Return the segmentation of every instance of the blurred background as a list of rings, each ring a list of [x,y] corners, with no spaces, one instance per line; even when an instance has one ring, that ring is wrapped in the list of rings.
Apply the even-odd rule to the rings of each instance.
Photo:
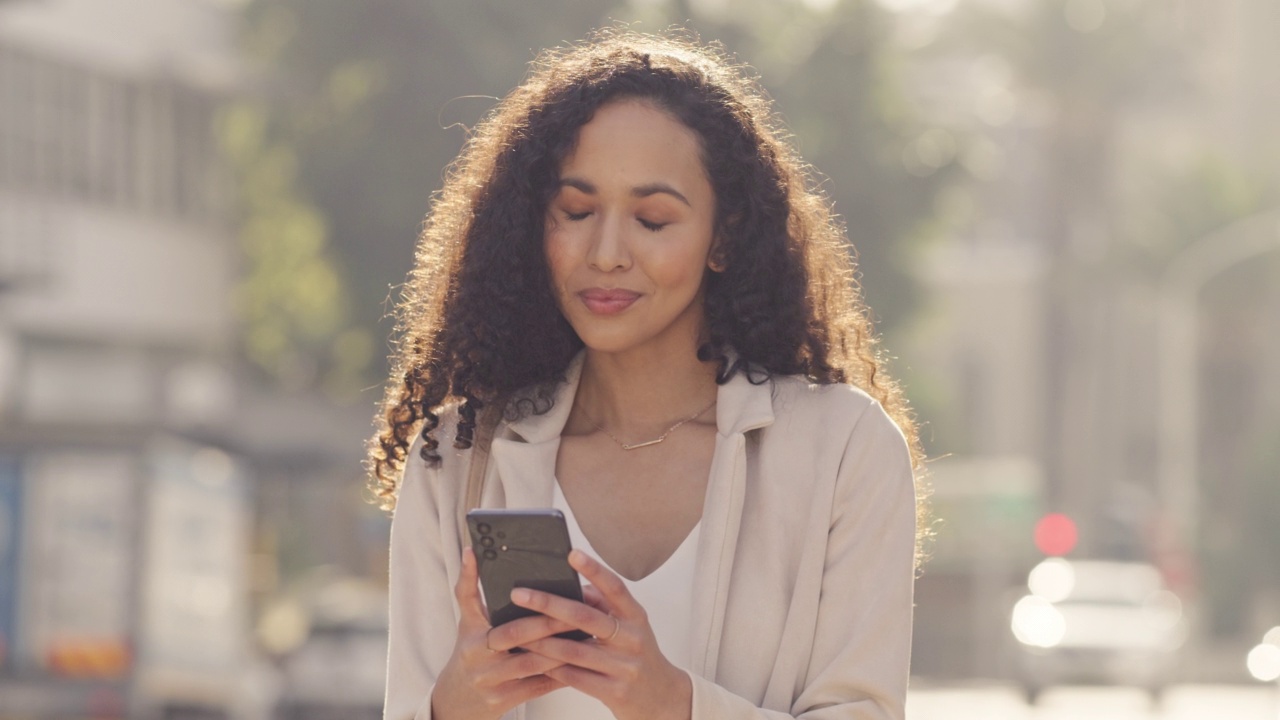
[[[1280,10],[1275,0],[222,0],[0,0],[0,718],[379,718],[384,657],[387,515],[365,502],[361,458],[385,372],[393,306],[428,202],[472,126],[521,79],[535,53],[618,21],[649,31],[680,24],[724,45],[757,70],[858,246],[865,295],[922,424],[932,474],[935,541],[918,583],[911,717],[1277,717],[1280,626]]]

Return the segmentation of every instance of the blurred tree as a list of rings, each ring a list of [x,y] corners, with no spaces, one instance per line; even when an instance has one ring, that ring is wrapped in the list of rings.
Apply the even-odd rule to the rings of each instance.
[[[297,158],[288,146],[266,138],[266,113],[260,105],[241,103],[223,110],[216,131],[238,179],[239,204],[244,217],[239,234],[246,267],[235,302],[244,326],[242,344],[245,355],[256,366],[288,388],[299,389],[319,382],[341,397],[357,382],[370,354],[367,337],[350,326],[349,298],[328,246],[327,223],[315,207],[300,196],[297,185]]]

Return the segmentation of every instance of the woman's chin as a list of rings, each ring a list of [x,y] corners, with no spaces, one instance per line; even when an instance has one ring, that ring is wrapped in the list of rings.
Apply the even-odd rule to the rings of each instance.
[[[586,334],[578,333],[586,350],[593,353],[612,354],[624,353],[645,345],[643,341],[637,341],[633,338],[610,337],[599,333],[592,333]]]

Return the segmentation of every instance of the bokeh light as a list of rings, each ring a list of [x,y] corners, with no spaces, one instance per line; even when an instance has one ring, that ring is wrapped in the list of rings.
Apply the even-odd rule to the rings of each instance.
[[[1024,644],[1044,648],[1053,647],[1061,642],[1066,633],[1066,622],[1061,612],[1048,600],[1034,595],[1028,595],[1018,601],[1013,610],[1011,626],[1015,637]]]
[[[1257,680],[1267,682],[1280,679],[1280,647],[1267,643],[1256,645],[1247,655],[1247,667],[1250,674]]]
[[[1061,558],[1051,558],[1040,563],[1030,572],[1028,579],[1028,587],[1033,594],[1050,602],[1060,602],[1069,596],[1075,584],[1075,573],[1070,563]]]
[[[1035,527],[1034,534],[1036,547],[1045,555],[1056,556],[1066,555],[1074,549],[1078,539],[1078,535],[1075,523],[1066,515],[1059,513],[1052,513],[1042,517]]]

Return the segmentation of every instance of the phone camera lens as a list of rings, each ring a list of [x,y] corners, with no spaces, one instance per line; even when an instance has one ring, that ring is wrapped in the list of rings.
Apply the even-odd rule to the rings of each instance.
[[[483,535],[486,535],[490,533],[492,528],[488,523],[478,523],[477,528],[478,532]]]
[[[497,552],[491,549],[487,549],[483,551],[483,555],[484,559],[489,560],[494,560],[498,557]]]
[[[480,543],[483,547],[487,548],[491,548],[494,544],[494,539],[489,536],[485,536],[480,539]]]

